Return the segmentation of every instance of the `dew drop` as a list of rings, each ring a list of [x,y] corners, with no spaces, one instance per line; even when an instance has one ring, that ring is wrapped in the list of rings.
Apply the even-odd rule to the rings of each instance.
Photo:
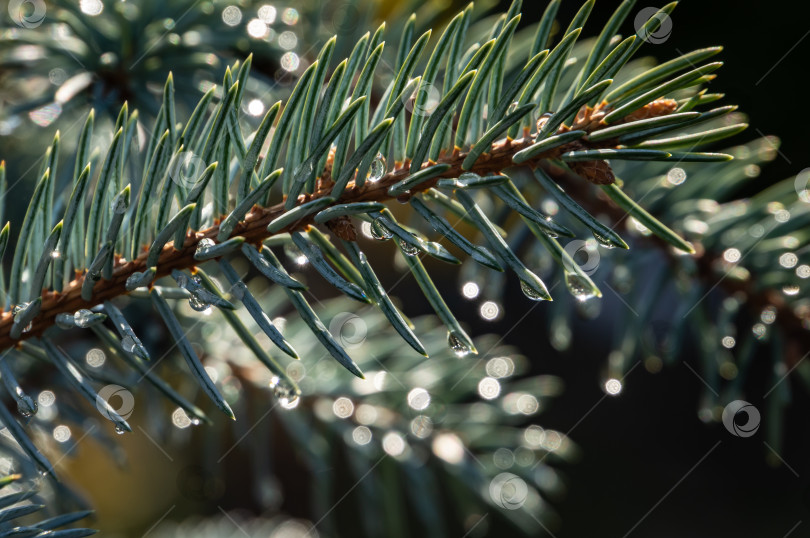
[[[212,305],[193,293],[189,296],[189,304],[192,309],[196,311],[201,312],[208,310]]]
[[[177,284],[182,288],[187,289],[189,284],[188,279],[184,274],[182,274],[177,276],[175,280],[176,280]]]
[[[367,179],[369,182],[376,183],[382,178],[386,171],[386,162],[384,156],[378,152],[371,164],[368,172]]]
[[[403,254],[407,256],[412,256],[416,255],[418,251],[417,247],[400,239],[397,239],[398,246],[399,246]]]
[[[569,273],[565,272],[565,283],[570,293],[578,300],[583,302],[596,296],[592,286],[590,286],[586,279],[575,273]]]
[[[288,380],[279,378],[278,376],[274,376],[271,380],[269,386],[273,391],[281,406],[286,409],[291,409],[296,407],[300,402],[300,398],[295,389]]]
[[[70,329],[75,327],[74,316],[70,314],[64,313],[60,313],[55,317],[55,322],[58,327],[62,329]]]
[[[481,176],[479,174],[471,172],[464,172],[458,176],[458,181],[462,183],[466,183],[476,181],[481,179]]]
[[[131,291],[146,284],[142,282],[143,277],[144,279],[145,272],[135,272],[127,278],[125,286],[127,290]]]
[[[199,426],[200,425],[202,421],[197,417],[189,417],[189,418],[191,425],[195,426]]]
[[[128,352],[133,352],[133,351],[138,343],[132,336],[128,335],[122,339],[121,344],[124,350]]]
[[[372,238],[379,241],[385,241],[390,239],[393,237],[393,233],[381,222],[378,220],[374,220],[371,224],[370,231]]]
[[[189,300],[189,304],[192,309],[199,312],[205,312],[212,306],[204,297],[201,292],[202,284],[200,277],[194,275],[189,281],[185,275],[178,275],[176,282],[190,293]]]
[[[282,407],[286,409],[292,409],[296,407],[300,402],[300,398],[297,394],[292,394],[287,397],[283,397],[279,399],[279,402]]]
[[[448,338],[447,336],[448,345],[458,358],[462,358],[468,355],[471,351],[469,347],[464,343],[462,339],[457,336],[452,332],[448,332]]]
[[[85,309],[81,309],[73,314],[75,326],[82,328],[86,328],[90,323],[93,319],[94,316],[92,311]]]
[[[121,435],[125,433],[127,431],[126,430],[123,425],[119,424],[116,424],[114,428],[116,434]]]
[[[19,313],[27,307],[30,303],[25,302],[14,306],[12,312],[13,316],[16,317],[18,313]]]
[[[209,238],[202,238],[198,243],[195,252],[195,256],[199,256],[206,255],[211,248],[215,246],[215,242]]]
[[[314,170],[314,163],[308,160],[304,163],[300,165],[295,175],[296,181],[303,182],[307,180]]]
[[[611,249],[616,246],[610,242],[607,238],[593,231],[592,232],[593,236],[597,242],[600,246],[607,249]]]
[[[275,396],[283,407],[288,409],[297,406],[299,398],[294,388],[288,380],[281,378],[277,376],[273,376],[269,383],[269,387],[272,389]]]
[[[22,396],[17,402],[18,411],[23,417],[27,418],[32,416],[36,414],[38,410],[38,404],[34,401],[28,396]]]
[[[545,300],[546,298],[545,296],[537,292],[530,284],[523,280],[520,280],[520,286],[521,290],[525,296],[531,300],[536,301]]]

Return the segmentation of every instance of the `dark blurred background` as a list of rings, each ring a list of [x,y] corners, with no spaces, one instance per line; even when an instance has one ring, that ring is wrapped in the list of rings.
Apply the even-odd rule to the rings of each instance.
[[[567,499],[557,505],[564,523],[558,537],[598,536],[705,537],[735,536],[790,537],[810,536],[810,468],[806,455],[810,449],[808,397],[797,384],[785,423],[785,444],[778,452],[784,463],[763,443],[761,434],[745,439],[733,437],[719,424],[704,424],[698,417],[698,403],[704,385],[686,365],[678,363],[652,375],[641,364],[629,374],[619,398],[606,397],[600,385],[600,374],[607,358],[599,341],[611,328],[587,321],[574,328],[573,349],[564,355],[548,347],[536,328],[546,326],[543,308],[534,308],[505,339],[527,353],[538,370],[562,376],[567,389],[542,416],[543,424],[569,433],[582,449],[582,460],[564,469],[569,479]],[[802,2],[755,2],[683,0],[672,15],[672,36],[662,44],[645,46],[641,51],[664,61],[700,47],[724,45],[720,59],[725,62],[710,90],[727,94],[723,104],[738,104],[752,126],[735,141],[773,134],[781,139],[780,156],[764,168],[758,180],[769,184],[794,175],[808,166],[808,140],[800,113],[807,90],[806,66],[810,57],[810,4]],[[505,302],[505,318],[492,327],[497,332],[508,330],[530,309],[514,286]],[[757,357],[760,367],[749,376],[748,401],[758,406],[767,390],[768,357]],[[606,21],[618,2],[598,1],[590,21]],[[546,2],[525,2],[525,20],[538,19]],[[563,2],[558,20],[569,21],[581,3]],[[605,311],[625,308],[609,291]],[[647,325],[664,318],[666,312],[659,312]],[[763,415],[762,429],[767,427],[768,417]]]

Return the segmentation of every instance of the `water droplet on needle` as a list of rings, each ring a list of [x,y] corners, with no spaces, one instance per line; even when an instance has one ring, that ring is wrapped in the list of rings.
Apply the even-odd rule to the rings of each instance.
[[[369,170],[367,177],[367,180],[372,183],[376,183],[385,175],[386,171],[386,162],[384,156],[378,152],[371,164]]]
[[[611,249],[616,246],[607,239],[607,238],[597,233],[592,231],[592,235],[596,240],[599,245],[607,249]]]
[[[398,246],[399,246],[403,254],[407,256],[412,256],[416,255],[418,251],[417,247],[410,243],[404,241],[400,239],[397,239]]]
[[[375,240],[382,241],[388,240],[393,237],[393,233],[381,222],[379,220],[375,220],[371,222],[370,231],[371,235]]]
[[[90,323],[94,317],[93,312],[87,309],[80,309],[73,314],[75,326],[82,328],[86,328]]]
[[[577,299],[583,302],[596,296],[596,293],[592,286],[588,283],[586,279],[575,273],[571,273],[565,272],[565,283],[570,293]]]
[[[202,238],[198,243],[195,252],[195,256],[199,256],[207,254],[210,249],[215,246],[215,242],[209,238]]]
[[[471,350],[464,342],[462,339],[452,332],[448,332],[448,345],[458,358],[462,358],[470,354]]]
[[[521,290],[526,297],[534,301],[548,300],[548,297],[540,293],[533,287],[530,284],[523,280],[520,280],[520,286]]]

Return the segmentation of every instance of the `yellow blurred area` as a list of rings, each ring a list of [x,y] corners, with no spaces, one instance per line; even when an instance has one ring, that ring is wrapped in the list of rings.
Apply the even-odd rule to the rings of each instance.
[[[145,423],[134,414],[130,421],[134,431],[114,438],[126,455],[125,467],[119,467],[106,448],[89,435],[78,438],[74,456],[62,458],[60,451],[52,445],[44,453],[55,465],[57,476],[87,498],[95,511],[97,519],[91,524],[105,536],[140,536],[154,525],[175,505],[178,492],[176,476],[183,463],[165,448],[156,446],[159,441],[150,439],[145,431],[136,425]],[[112,422],[100,425],[113,430]]]

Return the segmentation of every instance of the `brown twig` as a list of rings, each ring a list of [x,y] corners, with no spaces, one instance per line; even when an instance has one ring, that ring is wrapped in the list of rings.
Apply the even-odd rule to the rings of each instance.
[[[125,287],[127,278],[135,273],[146,269],[146,252],[133,261],[116,260],[110,280],[100,280],[94,287],[92,299],[88,301],[82,300],[81,291],[84,275],[79,275],[61,292],[43,290],[41,311],[32,322],[30,330],[22,334],[20,340],[12,339],[9,333],[14,320],[11,312],[3,312],[0,316],[0,350],[16,345],[21,340],[40,335],[46,329],[54,324],[56,315],[60,313],[71,313],[83,308],[90,308],[112,298],[128,293]],[[182,248],[178,249],[171,242],[165,246],[159,256],[156,278],[168,275],[174,269],[184,269],[192,267],[199,263],[193,258],[198,242],[204,238],[215,239],[220,228],[216,225],[205,230],[188,233]],[[404,163],[385,175],[376,183],[367,182],[362,188],[350,183],[337,203],[348,203],[364,201],[387,201],[393,198],[386,192],[390,186],[409,176],[408,163]],[[273,235],[267,232],[267,225],[286,211],[283,202],[267,208],[255,206],[235,228],[231,236],[242,236],[250,243],[258,243]],[[513,141],[505,140],[494,144],[490,153],[481,156],[472,171],[481,174],[498,172],[512,165],[511,157],[516,152],[532,144],[532,139],[528,137]],[[460,166],[467,153],[455,152],[438,160],[452,166],[443,174],[419,186],[418,192],[432,187],[441,177],[458,177],[463,171]],[[312,194],[299,196],[299,203],[329,195],[329,188],[324,188]],[[312,223],[312,216],[301,220],[276,233],[282,233],[301,228]],[[551,152],[540,156],[527,164],[534,165],[551,156]],[[551,151],[556,154],[566,148],[559,148]]]
[[[130,262],[116,258],[112,276],[109,280],[100,280],[94,287],[92,299],[88,301],[82,300],[81,291],[84,275],[79,275],[61,292],[43,290],[41,311],[33,321],[30,330],[23,333],[20,340],[12,339],[9,333],[14,319],[10,312],[0,313],[0,350],[14,346],[21,340],[40,335],[44,330],[53,325],[57,314],[74,312],[83,308],[90,308],[112,298],[129,293],[125,286],[128,276],[146,269],[146,252]],[[193,267],[198,263],[194,257],[198,242],[204,238],[215,238],[220,228],[216,225],[205,230],[188,233],[182,247],[178,250],[171,242],[165,246],[159,256],[156,278],[168,275],[174,269],[185,269]],[[570,189],[581,192],[587,183],[567,170],[551,164],[550,160],[572,149],[615,147],[615,141],[608,140],[595,144],[577,141],[553,149],[524,162],[520,166],[541,167]],[[361,187],[350,184],[335,204],[368,201],[389,201],[393,198],[387,192],[390,186],[409,176],[409,162],[401,163],[375,183],[368,182]],[[515,153],[532,145],[534,141],[528,132],[522,139],[497,141],[488,153],[481,155],[470,172],[482,175],[497,173],[513,165],[512,157]],[[283,202],[270,207],[255,206],[235,228],[230,236],[241,236],[251,243],[259,243],[272,235],[266,231],[267,225],[285,212]],[[729,282],[727,278],[723,284],[730,292],[743,291],[748,295],[750,303],[757,305],[769,304],[777,308],[780,321],[792,332],[802,328],[802,322],[778,294],[752,291],[750,283]],[[440,157],[439,162],[452,165],[447,171],[412,190],[411,194],[429,189],[442,177],[458,177],[463,171],[461,165],[467,154],[456,149],[453,153]],[[593,131],[600,127],[597,115],[601,112],[598,107],[579,115],[577,128]],[[322,187],[313,194],[299,196],[299,203],[326,196],[330,193],[332,183],[328,167],[318,184]],[[591,195],[593,212],[606,210],[618,221],[627,217],[620,208],[594,199]],[[701,277],[708,280],[713,274],[711,258],[703,255],[698,262]],[[300,229],[312,223],[310,216],[288,226],[277,233]],[[570,129],[565,126],[561,126],[560,133]],[[662,247],[668,246],[662,241],[655,241]],[[801,330],[801,336],[807,338],[807,331]],[[658,101],[647,106],[653,109]],[[587,193],[583,193],[583,200],[588,199]]]

